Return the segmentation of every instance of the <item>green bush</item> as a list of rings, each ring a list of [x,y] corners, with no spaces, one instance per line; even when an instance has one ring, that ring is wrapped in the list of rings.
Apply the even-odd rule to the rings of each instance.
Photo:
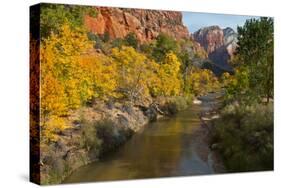
[[[95,125],[97,132],[97,137],[102,141],[101,150],[101,154],[104,154],[115,150],[122,144],[132,135],[132,131],[123,127],[120,127],[123,125],[118,125],[114,122],[113,121],[108,119],[105,119],[98,122],[97,121]]]
[[[104,45],[102,40],[99,35],[97,35],[91,32],[90,33],[89,31],[87,35],[89,40],[93,41],[94,46],[92,46],[96,49],[103,49],[103,45]]]
[[[185,110],[191,102],[191,96],[176,96],[169,98],[168,101],[167,100],[165,107],[166,105],[166,112],[167,110],[169,114],[173,115],[180,111]]]
[[[86,122],[84,119],[81,123],[82,134],[81,137],[81,145],[84,149],[85,147],[87,151],[91,151],[90,150],[94,152],[97,157],[101,148],[102,140],[97,137],[97,133],[96,128],[92,123]]]
[[[115,150],[127,140],[132,136],[133,132],[130,128],[125,128],[125,126],[117,124],[113,121],[109,119],[105,119],[92,123],[86,121],[82,119],[81,124],[82,133],[81,140],[81,144],[80,142],[81,147],[86,149],[86,150],[91,152],[91,155],[95,155],[97,157],[104,154]]]
[[[49,37],[51,33],[53,33],[57,34],[59,31],[61,26],[65,23],[69,23],[71,27],[71,28],[84,27],[84,15],[88,15],[92,17],[96,17],[97,15],[97,11],[90,6],[79,6],[73,5],[53,4],[43,4],[41,5],[40,16],[40,34],[41,39],[44,39]],[[32,19],[35,15],[31,15]]]
[[[152,43],[143,43],[145,44],[141,44],[139,48],[140,48],[140,52],[144,53],[145,54],[150,58],[152,58],[152,53],[154,48],[154,44]]]
[[[125,43],[123,39],[121,38],[117,38],[115,39],[111,42],[112,48],[117,48],[115,47],[120,48],[124,45],[125,45]]]
[[[178,45],[176,40],[169,36],[163,33],[161,33],[157,36],[156,41],[154,49],[153,47],[152,55],[154,59],[158,62],[161,62],[165,57],[167,53],[172,52],[176,53],[178,50]]]
[[[126,45],[129,46],[133,47],[133,48],[137,49],[139,45],[138,42],[138,40],[135,34],[133,33],[129,33],[124,39]]]
[[[268,170],[273,170],[273,104],[263,105],[265,104],[244,105],[242,106],[237,104],[232,106],[232,104],[227,106],[222,110],[221,119],[215,120],[214,123],[214,133],[212,143],[219,143],[221,152],[228,170],[232,172],[245,171]]]
[[[139,45],[138,40],[135,34],[134,33],[130,33],[123,38],[117,38],[111,41],[111,44],[112,48],[116,48],[114,47],[121,48],[123,46],[130,46],[134,48],[134,49],[138,49]]]

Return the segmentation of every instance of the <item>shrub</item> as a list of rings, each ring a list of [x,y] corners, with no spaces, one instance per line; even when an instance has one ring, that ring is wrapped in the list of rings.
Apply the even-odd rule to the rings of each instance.
[[[123,39],[125,40],[125,44],[134,48],[137,49],[139,45],[138,42],[138,40],[135,34],[134,33],[130,33]]]
[[[140,47],[139,46],[141,52],[145,54],[150,58],[152,58],[152,53],[154,48],[153,44],[154,45],[153,43],[143,43],[145,44],[141,44]]]
[[[129,138],[130,138],[133,132],[129,129],[124,127],[123,125],[119,125],[117,124],[113,121],[109,119],[105,119],[92,123],[88,122],[82,118],[81,123],[82,134],[81,145],[84,149],[85,147],[87,151],[91,151],[91,155],[93,155],[97,157],[104,154],[115,150]]]
[[[103,49],[103,42],[100,37],[100,36],[95,34],[91,32],[88,32],[87,35],[89,40],[93,41],[93,47],[96,49]]]
[[[124,41],[124,40],[120,38],[117,38],[115,39],[111,42],[112,48],[119,48],[120,49],[124,44],[125,46]]]
[[[85,147],[87,151],[91,151],[90,150],[94,152],[97,157],[101,148],[102,140],[97,137],[97,132],[95,127],[92,123],[86,122],[84,119],[81,123],[82,134],[81,139],[81,145],[84,149]]]
[[[97,121],[95,125],[97,132],[97,137],[102,141],[102,145],[101,154],[104,154],[108,152],[116,150],[119,146],[125,142],[132,134],[132,132],[130,129],[126,129],[123,127],[119,126],[114,122],[113,121],[108,119],[105,119],[98,122]]]
[[[180,111],[184,110],[188,107],[188,103],[189,105],[191,101],[191,97],[177,96],[176,96],[169,98],[169,99],[166,104],[165,107],[166,105],[166,110],[167,110],[169,114],[173,115]]]
[[[272,170],[273,168],[273,104],[265,105],[261,104],[247,105],[240,105],[227,105],[222,111],[222,115],[221,119],[214,121],[214,129],[213,142],[219,142],[221,146],[220,151],[224,157],[225,164],[229,171],[237,172],[238,171]]]
[[[154,59],[158,62],[160,62],[165,58],[166,54],[170,52],[174,52],[174,53],[178,51],[178,45],[176,41],[176,40],[169,36],[165,34],[161,33],[157,36],[156,41],[156,43],[154,48],[152,52],[152,55]]]

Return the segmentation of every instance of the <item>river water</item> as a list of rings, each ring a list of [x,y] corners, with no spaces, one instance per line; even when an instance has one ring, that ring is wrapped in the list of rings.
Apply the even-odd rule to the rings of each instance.
[[[63,183],[87,182],[94,181],[121,180],[165,177],[178,176],[183,176],[209,174],[217,173],[214,167],[214,162],[212,153],[209,148],[207,143],[203,141],[205,132],[200,125],[198,114],[210,107],[210,103],[204,102],[200,105],[192,105],[186,110],[179,113],[175,116],[171,118],[165,118],[149,124],[144,127],[143,130],[137,133],[125,144],[117,151],[113,153],[101,160],[82,167],[73,172],[70,176],[65,179]]]

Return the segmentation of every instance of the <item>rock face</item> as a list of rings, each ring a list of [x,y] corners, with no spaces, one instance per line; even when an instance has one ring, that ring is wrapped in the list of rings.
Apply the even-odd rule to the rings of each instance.
[[[238,35],[232,28],[228,27],[224,29],[223,28],[224,40],[224,44],[226,47],[227,51],[230,56],[231,57],[232,57],[234,53],[236,48],[237,48],[238,36]]]
[[[237,34],[232,28],[228,27],[224,29],[222,29],[218,26],[209,26],[211,27],[207,27],[200,29],[193,34],[193,38],[206,50],[208,54],[208,58],[215,64],[211,65],[211,69],[215,72],[215,74],[219,75],[226,71],[231,73],[233,71],[231,66],[228,63],[229,60],[233,55],[237,46]]]
[[[193,34],[194,39],[202,45],[207,52],[209,54],[215,51],[219,48],[224,45],[224,37],[223,30],[218,27],[220,26],[209,26],[211,27],[207,27],[200,29]]]
[[[183,25],[182,20],[182,16],[181,12],[169,11],[145,10],[141,9],[110,8],[108,7],[98,7],[96,9],[98,13],[97,17],[93,18],[89,16],[85,16],[85,25],[89,28],[92,33],[97,34],[103,34],[108,33],[111,38],[122,38],[131,32],[135,33],[139,41],[144,42],[148,42],[156,38],[160,32],[165,33],[177,39],[189,38],[189,33],[187,28]]]
[[[91,106],[80,109],[76,111],[68,117],[68,121],[72,123],[70,127],[60,132],[59,140],[43,147],[40,151],[41,166],[40,167],[40,177],[43,184],[56,183],[60,183],[66,176],[70,175],[73,171],[82,166],[99,159],[102,157],[103,152],[110,152],[119,147],[123,144],[131,137],[133,133],[138,131],[150,121],[155,121],[164,116],[172,115],[166,98],[160,98],[154,104],[151,100],[134,105],[127,103],[97,101]],[[87,138],[84,133],[85,131],[91,133],[90,138],[99,139],[103,144],[96,147],[95,144],[88,148],[84,143]],[[84,114],[84,124],[81,120],[81,114]],[[88,127],[93,126],[95,130],[93,134],[92,129]],[[98,124],[106,122],[105,124]],[[56,175],[55,179],[52,178]],[[98,134],[100,130],[100,136]]]

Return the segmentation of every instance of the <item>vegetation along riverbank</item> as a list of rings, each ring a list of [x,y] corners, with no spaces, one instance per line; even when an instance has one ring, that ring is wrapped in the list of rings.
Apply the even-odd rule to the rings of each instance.
[[[267,170],[273,170],[274,163],[273,130],[273,47],[273,19],[262,18],[259,20],[248,20],[243,27],[238,27],[238,47],[235,57],[232,61],[232,64],[235,69],[235,75],[231,77],[225,73],[225,79],[224,87],[226,93],[224,97],[224,105],[219,110],[220,118],[211,121],[212,131],[212,148],[218,150],[221,154],[225,162],[226,167],[229,172],[233,172]],[[251,35],[255,32],[255,37]]]
[[[41,159],[30,168],[39,169],[40,173],[31,174],[31,179],[42,184],[60,183],[75,170],[84,165],[101,159],[114,153],[147,124],[163,117],[171,117],[185,110],[193,102],[199,105],[207,96],[214,95],[213,101],[220,101],[218,105],[208,106],[208,110],[198,113],[197,121],[201,118],[203,126],[208,129],[208,134],[196,134],[200,140],[207,139],[210,146],[201,150],[206,151],[213,150],[216,154],[220,154],[224,165],[218,166],[219,172],[235,172],[273,169],[273,20],[269,18],[250,19],[243,26],[238,28],[237,33],[238,38],[229,42],[230,38],[237,35],[229,28],[221,30],[218,26],[200,30],[193,36],[182,22],[182,14],[178,12],[149,10],[137,10],[69,5],[41,4],[40,11],[40,35],[32,30],[30,34],[31,83],[38,83],[37,76],[40,72],[40,84],[31,84],[31,91],[40,91],[40,95],[36,92],[31,92],[31,121],[31,149],[40,146],[40,152],[31,153],[31,157]],[[221,46],[211,47],[212,43],[200,44],[202,37],[211,38],[213,33],[220,33],[214,39],[218,38]],[[187,125],[192,124],[193,118],[187,118],[188,122],[181,120],[178,130],[185,131]],[[194,160],[207,172],[213,172],[196,156]],[[36,22],[38,12],[31,12],[31,22]],[[176,142],[180,144],[183,136],[178,134]],[[34,117],[40,111],[40,121]],[[40,106],[33,102],[40,98]],[[237,46],[235,53],[229,50]],[[176,172],[188,172],[184,168]],[[221,49],[223,56],[218,50],[214,52],[214,49]],[[138,146],[133,147],[138,151]],[[219,63],[214,62],[219,59]],[[178,126],[171,123],[169,125]]]

